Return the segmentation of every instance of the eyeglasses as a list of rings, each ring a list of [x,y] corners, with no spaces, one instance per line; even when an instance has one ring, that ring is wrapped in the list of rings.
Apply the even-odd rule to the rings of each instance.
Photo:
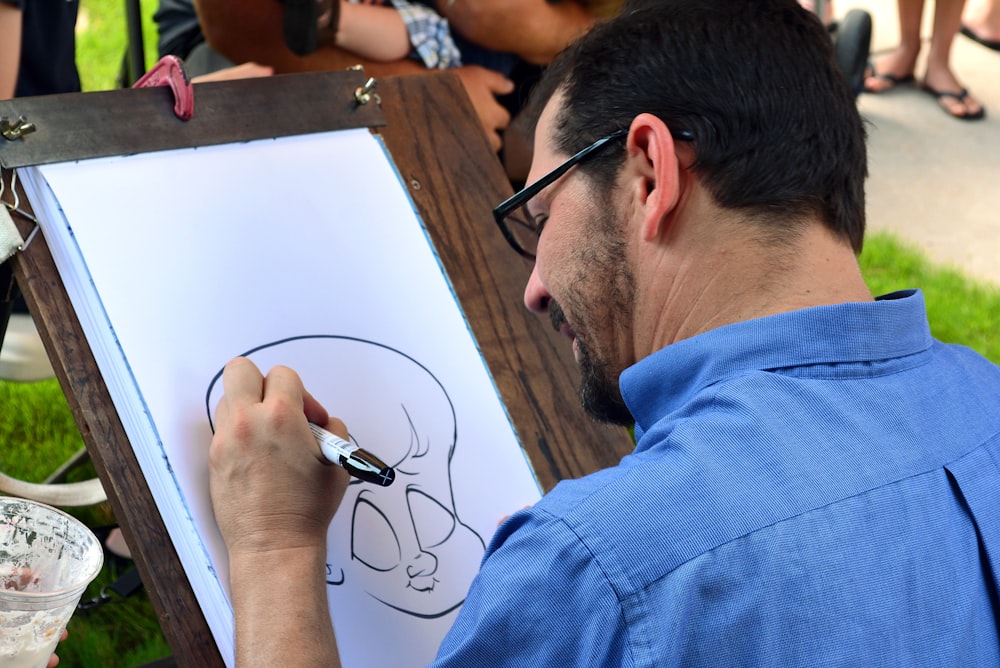
[[[606,135],[580,151],[551,171],[498,205],[493,211],[493,216],[506,240],[516,252],[533,261],[544,222],[538,223],[528,210],[527,205],[531,199],[577,164],[582,162],[613,141],[628,134],[627,128]],[[693,135],[685,130],[671,131],[671,136],[680,141],[693,141]]]

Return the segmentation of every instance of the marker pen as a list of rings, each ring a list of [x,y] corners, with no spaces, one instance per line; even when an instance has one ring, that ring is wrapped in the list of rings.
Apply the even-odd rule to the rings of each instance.
[[[324,456],[329,462],[340,465],[356,478],[383,486],[389,486],[395,480],[395,470],[370,453],[326,430],[314,424],[308,423],[310,428],[320,447]]]

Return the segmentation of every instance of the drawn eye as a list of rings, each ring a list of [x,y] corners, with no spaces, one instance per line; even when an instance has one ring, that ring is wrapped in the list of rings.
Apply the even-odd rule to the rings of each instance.
[[[360,496],[355,503],[352,521],[352,530],[351,543],[352,557],[371,569],[384,572],[396,568],[401,562],[401,552],[398,538],[388,518],[379,508]]]
[[[454,531],[457,524],[453,513],[435,499],[421,491],[412,488],[407,491],[407,500],[417,539],[421,549],[427,550],[446,542]]]

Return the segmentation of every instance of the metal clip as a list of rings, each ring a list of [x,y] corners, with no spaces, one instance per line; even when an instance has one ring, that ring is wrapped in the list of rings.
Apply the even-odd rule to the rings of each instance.
[[[143,587],[137,568],[132,567],[119,576],[113,583],[102,588],[97,597],[82,601],[77,606],[79,611],[86,611],[109,603],[118,602],[127,598]],[[112,593],[118,595],[113,598]]]
[[[376,81],[374,77],[369,77],[363,86],[356,89],[354,93],[354,98],[357,105],[364,105],[374,99],[377,104],[381,104],[381,100],[379,96],[373,92],[376,86]]]
[[[20,202],[17,190],[17,170],[11,170],[11,182],[10,189],[12,193],[13,202],[9,203],[4,200],[4,195],[7,187],[3,177],[2,171],[0,171],[0,207],[12,214],[17,214],[34,223],[34,226],[26,239],[17,246],[17,250],[22,251],[26,250],[40,229],[40,225],[38,219],[26,210],[20,208]],[[0,125],[7,123],[7,119],[0,119]]]
[[[6,140],[12,141],[23,138],[23,136],[29,134],[37,129],[33,123],[28,122],[26,118],[22,115],[12,124],[7,117],[0,118],[0,132]]]
[[[87,600],[82,600],[77,604],[77,609],[84,612],[106,604],[113,600],[112,596],[107,591],[107,587],[101,589],[98,596]]]

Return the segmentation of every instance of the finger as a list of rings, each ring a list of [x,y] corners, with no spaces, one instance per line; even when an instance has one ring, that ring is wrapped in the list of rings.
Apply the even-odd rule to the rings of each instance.
[[[338,418],[329,418],[322,422],[317,422],[313,423],[322,427],[327,431],[336,436],[346,441],[350,442],[350,438],[349,433],[344,422]],[[316,450],[317,459],[323,463],[329,465],[333,465],[337,463],[327,457],[323,451],[319,443],[317,441]]]
[[[487,87],[492,93],[500,95],[505,95],[514,91],[515,85],[513,81],[498,71],[486,68],[475,66],[479,69],[484,82]]]
[[[498,151],[503,143],[502,131],[508,127],[511,118],[509,113],[503,108],[498,105],[491,116],[491,120],[485,128],[493,150]]]
[[[350,435],[345,423],[341,419],[334,417],[330,417],[323,426],[329,432],[349,442],[350,442]],[[324,455],[322,461],[329,462]],[[350,479],[350,475],[348,474],[345,478]],[[346,470],[343,471],[346,475]]]
[[[254,363],[245,357],[238,357],[230,361],[224,369],[223,376],[224,400],[235,402],[246,402],[255,403],[260,402],[263,396],[264,378]]]
[[[511,115],[504,107],[498,107],[493,118],[493,126],[498,130],[502,130],[508,127],[511,120]]]
[[[346,440],[350,440],[349,432],[344,422],[338,418],[332,417],[325,422],[325,429]]]
[[[306,390],[304,393],[304,412],[308,421],[321,426],[326,424],[329,419],[329,414],[325,407]]]
[[[499,74],[491,83],[491,90],[498,95],[507,95],[515,91],[515,85],[513,81]]]
[[[284,366],[276,366],[270,370],[264,380],[263,389],[263,402],[286,401],[291,405],[304,406],[305,389],[299,376],[294,370]]]
[[[232,360],[224,367],[222,380],[223,384],[223,394],[219,399],[215,408],[215,429],[227,422],[232,407],[241,403],[248,404],[255,404],[261,401],[263,389],[263,379],[256,367],[250,360],[240,357]]]

